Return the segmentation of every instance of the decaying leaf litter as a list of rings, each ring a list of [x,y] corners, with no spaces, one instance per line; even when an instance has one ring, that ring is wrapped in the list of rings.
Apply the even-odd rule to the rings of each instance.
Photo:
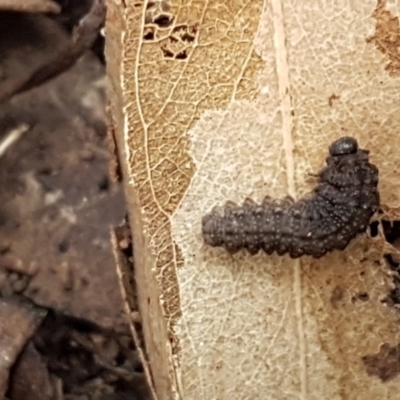
[[[124,318],[110,241],[110,227],[124,224],[124,201],[120,183],[111,180],[105,109],[105,71],[103,63],[101,27],[104,23],[104,6],[103,2],[54,2],[49,0],[13,1],[2,0],[0,4],[0,48],[3,55],[0,64],[0,164],[0,180],[2,188],[0,196],[0,329],[2,333],[1,352],[3,356],[0,384],[0,397],[10,399],[116,399],[124,396],[133,399],[149,399],[148,389],[142,366]]]

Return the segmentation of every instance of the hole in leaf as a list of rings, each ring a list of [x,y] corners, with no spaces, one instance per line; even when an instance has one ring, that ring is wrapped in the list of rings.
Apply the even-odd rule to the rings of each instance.
[[[181,51],[181,52],[177,54],[175,58],[181,60],[183,60],[187,58],[187,54],[186,50],[185,50]]]
[[[383,231],[386,241],[392,244],[398,239],[400,238],[400,221],[393,221],[381,220]]]
[[[150,41],[154,39],[154,31],[152,30],[148,30],[148,31],[144,33],[143,39],[147,41]]]
[[[173,20],[173,17],[169,15],[165,14],[162,14],[154,18],[153,23],[157,25],[161,28],[166,28],[170,26]]]
[[[375,237],[378,236],[378,231],[379,221],[372,221],[370,225],[370,233],[371,237]]]

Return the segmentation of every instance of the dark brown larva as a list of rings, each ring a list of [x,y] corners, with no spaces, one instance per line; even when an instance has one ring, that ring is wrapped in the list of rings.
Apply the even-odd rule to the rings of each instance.
[[[248,198],[239,206],[232,202],[227,202],[222,216],[215,208],[202,218],[202,232],[205,243],[214,247],[223,246],[231,255],[243,248],[248,250],[250,254],[255,254],[262,249],[269,255],[275,251],[280,255],[287,253],[293,258],[308,255],[318,258],[335,249],[342,250],[360,233],[365,232],[371,218],[379,207],[378,176],[378,168],[369,162],[369,151],[359,148],[356,140],[351,137],[342,137],[331,144],[325,166],[318,174],[318,185],[310,194],[296,202],[291,197],[275,200],[267,196],[260,205]]]

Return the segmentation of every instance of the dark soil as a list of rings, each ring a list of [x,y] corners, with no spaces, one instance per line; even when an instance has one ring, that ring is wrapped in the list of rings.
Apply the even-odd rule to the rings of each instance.
[[[10,399],[149,399],[145,378],[123,314],[123,307],[109,235],[113,227],[123,224],[126,213],[121,183],[112,181],[109,175],[110,155],[107,145],[106,104],[106,80],[102,52],[102,40],[100,36],[94,47],[69,70],[43,85],[13,97],[0,107],[0,301],[0,331],[7,325],[9,341],[0,341],[0,355],[7,347],[11,362],[0,367],[0,391]],[[50,18],[43,15],[0,13],[0,91],[4,84],[25,74],[47,59],[69,39],[70,29],[87,5],[82,2],[74,7],[74,2],[66,2],[71,9],[69,14]],[[10,323],[10,315],[18,318],[14,324]]]

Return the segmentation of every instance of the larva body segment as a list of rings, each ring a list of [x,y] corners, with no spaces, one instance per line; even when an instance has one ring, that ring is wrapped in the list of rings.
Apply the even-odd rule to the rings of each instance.
[[[357,140],[350,137],[342,137],[331,144],[325,167],[318,173],[318,183],[315,189],[308,195],[296,202],[291,197],[275,200],[267,196],[261,205],[247,198],[241,207],[231,201],[226,204],[222,215],[214,209],[202,218],[202,232],[205,243],[214,247],[221,246],[233,254],[243,248],[248,250],[250,254],[257,254],[262,248],[268,255],[276,251],[279,256],[287,253],[293,258],[308,255],[318,258],[335,249],[342,250],[360,233],[365,232],[371,218],[379,206],[378,178],[379,174],[378,169],[369,162],[369,151],[358,148]]]

